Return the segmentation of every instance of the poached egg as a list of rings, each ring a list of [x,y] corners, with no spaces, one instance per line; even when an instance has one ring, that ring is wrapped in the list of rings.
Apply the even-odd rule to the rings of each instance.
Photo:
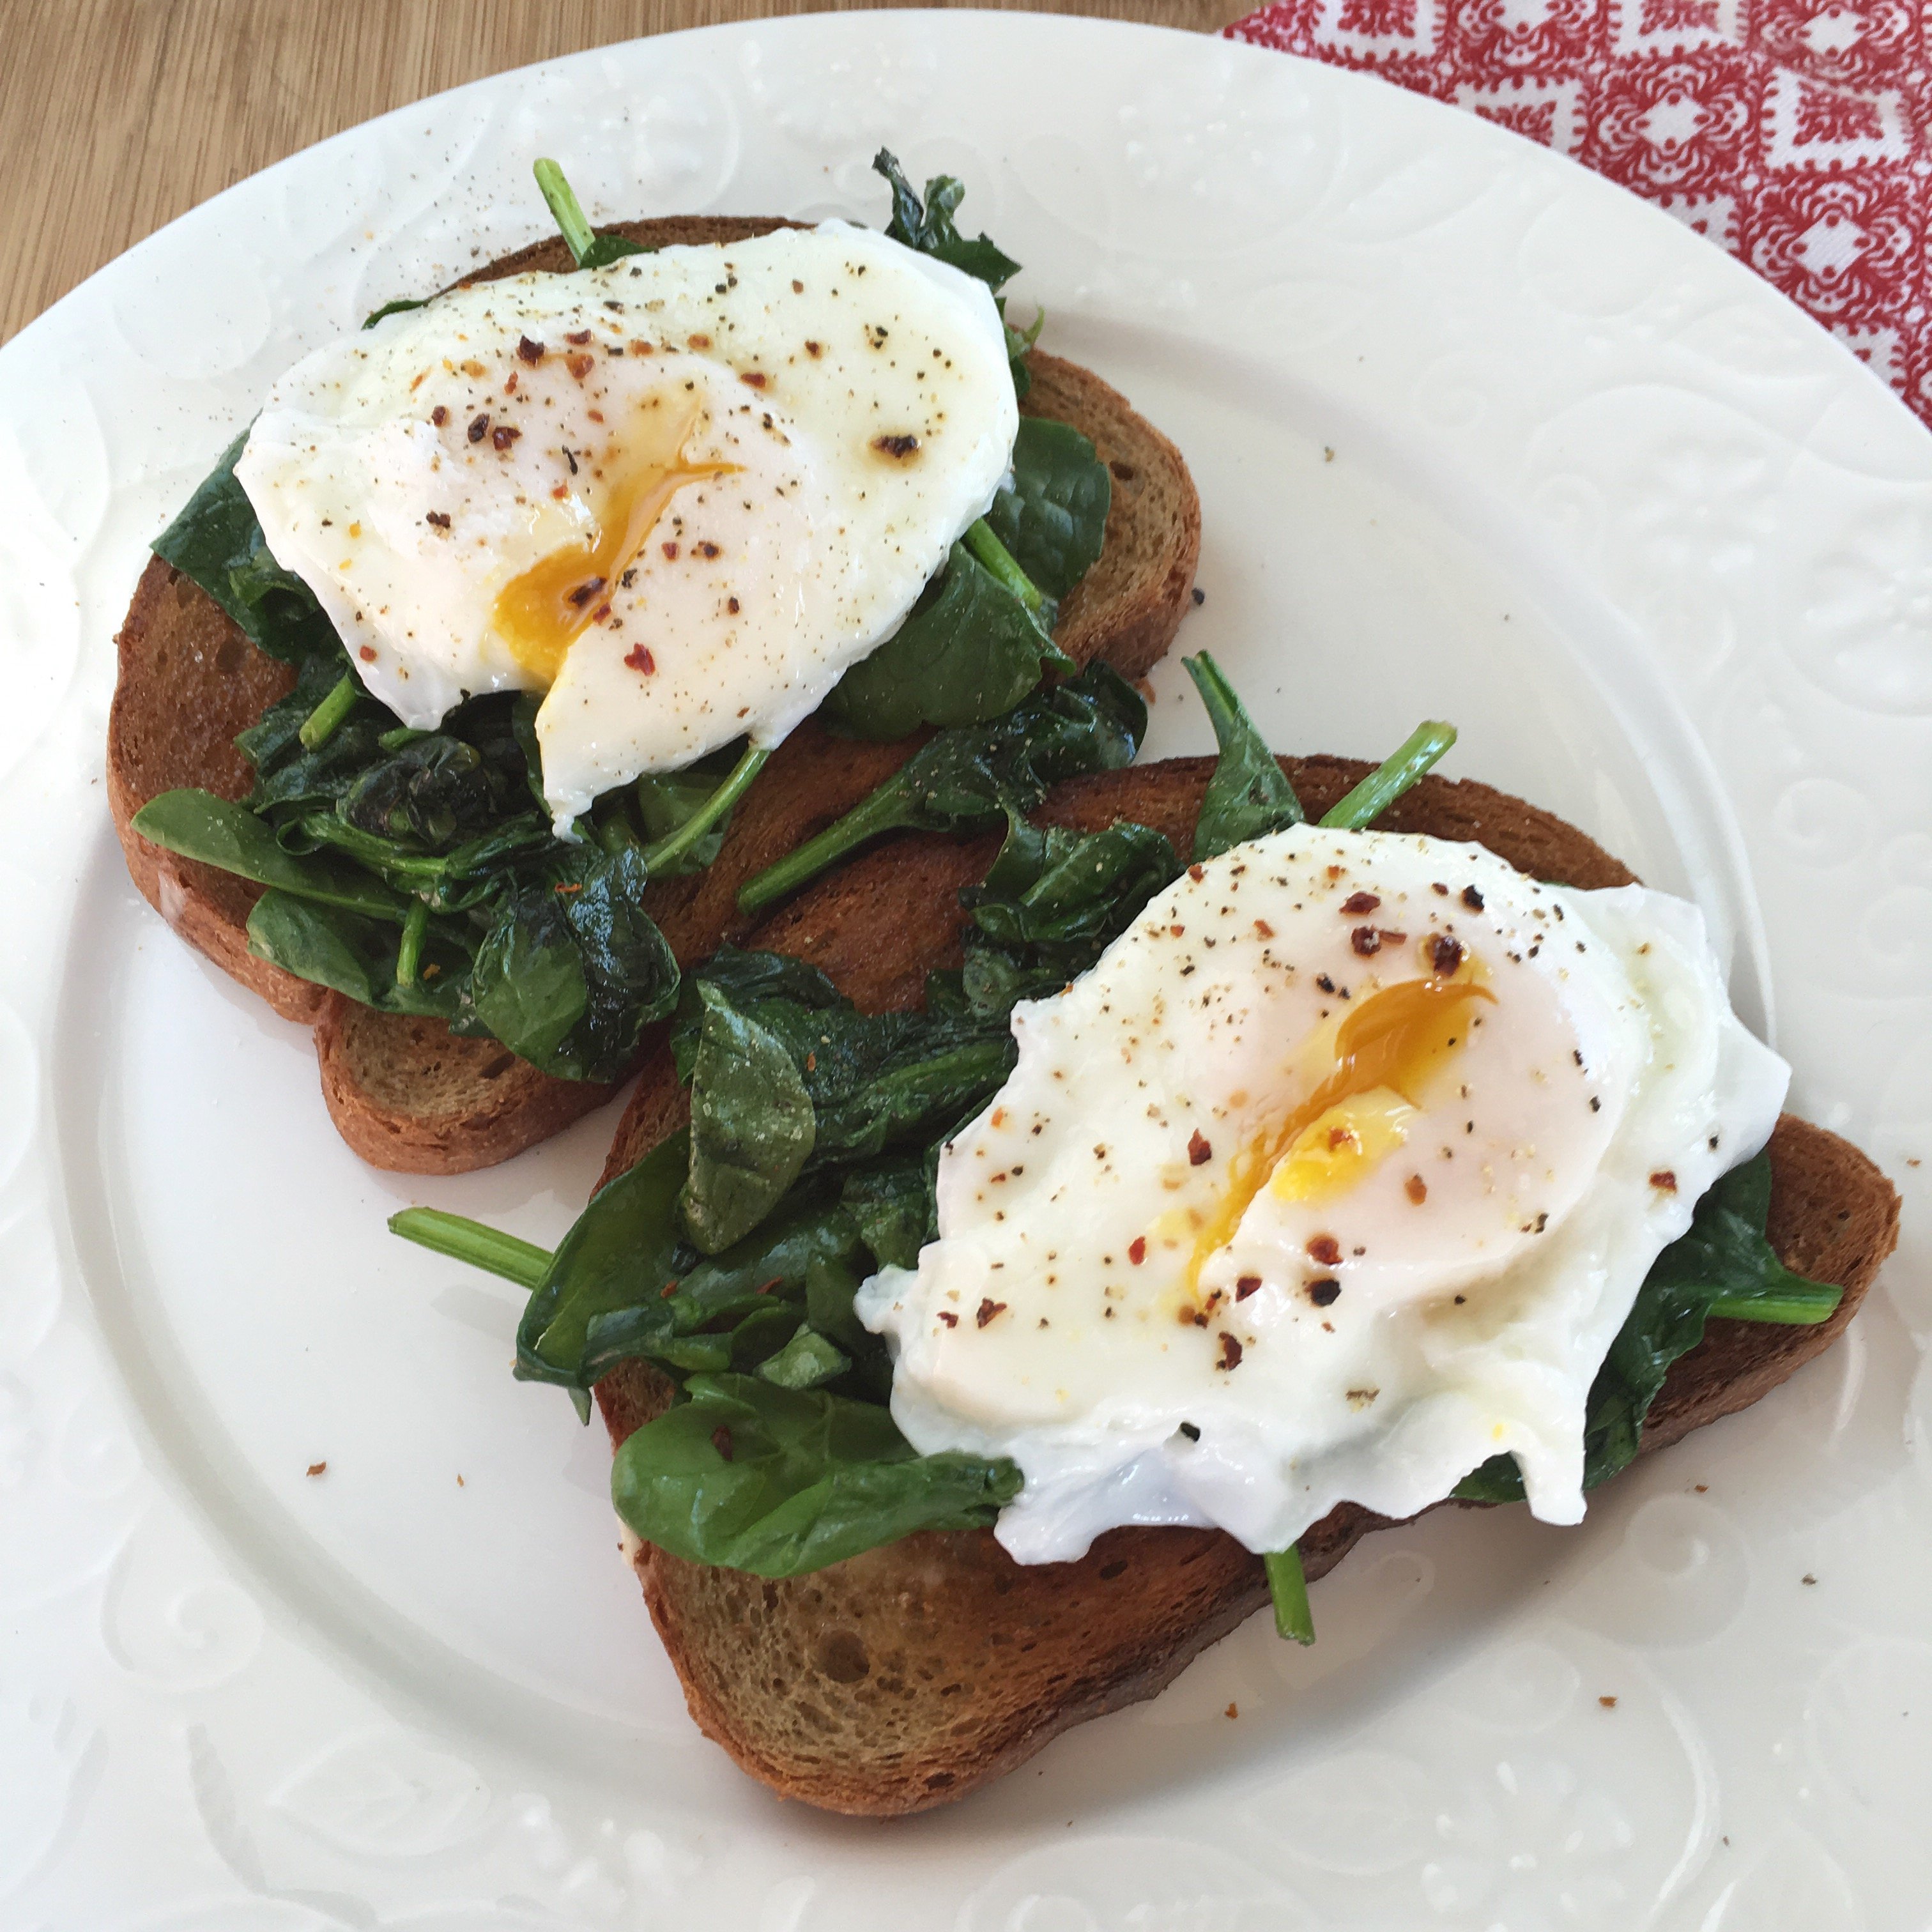
[[[545,693],[537,718],[546,800],[561,833],[600,792],[644,773],[676,770],[739,737],[775,746],[818,706],[847,668],[890,637],[956,540],[988,507],[1007,471],[1018,419],[1000,320],[984,284],[877,233],[831,221],[725,245],[676,247],[569,274],[527,274],[457,290],[314,352],[275,382],[235,468],[277,560],[307,581],[344,639],[364,685],[409,725],[428,729],[466,696],[508,688]]]
[[[911,1270],[886,1268],[863,1286],[858,1310],[895,1354],[892,1413],[915,1448],[1012,1457],[1026,1478],[996,1532],[1021,1562],[1072,1560],[1105,1528],[1128,1523],[1218,1526],[1257,1552],[1283,1549],[1343,1500],[1398,1518],[1428,1507],[1491,1455],[1514,1456],[1534,1513],[1558,1523],[1581,1518],[1584,1408],[1589,1387],[1658,1251],[1687,1230],[1699,1196],[1769,1136],[1790,1070],[1736,1019],[1696,908],[1641,886],[1584,892],[1536,884],[1481,848],[1392,832],[1326,831],[1304,825],[1192,866],[1071,986],[1014,1010],[1017,1066],[986,1112],[944,1148],[938,1172],[938,1234]]]

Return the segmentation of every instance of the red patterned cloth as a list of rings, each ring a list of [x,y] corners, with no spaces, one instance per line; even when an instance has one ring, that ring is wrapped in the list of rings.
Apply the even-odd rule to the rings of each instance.
[[[1753,266],[1852,348],[1926,421],[1932,424],[1932,329],[1928,329],[1928,110],[1932,109],[1932,33],[1912,0],[1280,0],[1228,27],[1228,37],[1357,68],[1466,109],[1568,155],[1643,196]]]

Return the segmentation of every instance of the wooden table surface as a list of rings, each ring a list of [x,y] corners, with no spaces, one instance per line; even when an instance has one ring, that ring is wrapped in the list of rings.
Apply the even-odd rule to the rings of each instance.
[[[10,190],[0,201],[1,341],[96,268],[192,206],[291,152],[363,120],[454,85],[546,58],[648,34],[731,20],[825,9],[794,0],[5,0],[0,6],[0,175]],[[1040,0],[1035,10],[1081,11],[1202,30],[1214,30],[1248,10],[1237,0]]]

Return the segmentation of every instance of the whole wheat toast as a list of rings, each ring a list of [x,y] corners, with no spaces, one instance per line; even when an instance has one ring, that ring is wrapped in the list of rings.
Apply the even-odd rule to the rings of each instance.
[[[910,1813],[956,1798],[1024,1761],[1072,1724],[1159,1692],[1196,1656],[1269,1600],[1261,1562],[1225,1534],[1204,1530],[1125,1528],[1106,1533],[1077,1563],[1021,1566],[986,1532],[920,1534],[806,1576],[779,1582],[686,1562],[626,1537],[652,1618],[683,1683],[692,1716],[744,1768],[782,1793],[834,1811],[880,1816]],[[1841,1138],[1787,1114],[1772,1135],[1770,1240],[1788,1266],[1845,1291],[1832,1319],[1814,1328],[1712,1321],[1706,1340],[1674,1366],[1646,1423],[1646,1452],[1756,1400],[1841,1334],[1898,1235],[1897,1195],[1874,1163]],[[927,970],[959,962],[958,889],[982,878],[997,843],[909,836],[867,854],[814,885],[751,935],[749,943],[809,960],[867,1011],[916,1006]],[[1378,824],[1482,844],[1534,877],[1588,890],[1631,882],[1627,868],[1555,816],[1480,784],[1429,777]],[[1077,780],[1055,789],[1040,817],[1092,830],[1123,816],[1156,826],[1187,851],[1211,760],[1190,758]],[[663,1052],[649,1062],[618,1131],[604,1178],[623,1171],[688,1116],[686,1097]],[[596,1391],[614,1448],[664,1405],[669,1384],[646,1364],[616,1370]],[[1316,1580],[1384,1519],[1345,1504],[1311,1529],[1300,1544],[1305,1574]],[[1370,768],[1352,760],[1282,759],[1311,818],[1318,817]]]
[[[612,1096],[616,1086],[556,1079],[516,1058],[493,1040],[454,1036],[440,1022],[376,1012],[282,970],[248,952],[245,925],[260,888],[152,845],[132,831],[132,816],[152,796],[174,787],[200,787],[232,799],[246,795],[254,774],[232,740],[292,686],[292,673],[257,650],[209,598],[158,557],[149,558],[118,638],[119,668],[108,730],[107,773],[110,804],[134,883],[182,936],[285,1016],[314,1026],[324,1099],[344,1139],[372,1165],[404,1172],[447,1174],[488,1166],[548,1137]],[[1063,606],[1054,637],[1079,664],[1102,656],[1129,678],[1142,675],[1166,650],[1188,606],[1201,538],[1198,499],[1179,452],[1106,382],[1077,365],[1035,350],[1024,412],[1067,421],[1090,438],[1114,478],[1102,556]],[[654,884],[646,901],[681,962],[700,958],[743,929],[735,897],[743,881],[855,805],[909,755],[914,740],[889,746],[834,739],[809,720],[777,750],[734,814],[717,861],[702,874]],[[693,216],[617,224],[612,231],[650,246],[732,242],[789,224],[774,219]],[[558,237],[503,256],[465,279],[465,285],[523,272],[566,270],[571,258]]]

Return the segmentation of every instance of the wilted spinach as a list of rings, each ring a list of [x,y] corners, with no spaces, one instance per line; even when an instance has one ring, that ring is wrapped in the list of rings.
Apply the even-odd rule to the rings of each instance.
[[[1809,1324],[1828,1318],[1842,1298],[1840,1288],[1807,1280],[1783,1267],[1765,1236],[1772,1186],[1769,1156],[1762,1153],[1721,1178],[1696,1204],[1690,1230],[1658,1255],[1592,1384],[1586,1402],[1583,1486],[1592,1488],[1625,1468],[1639,1450],[1642,1424],[1672,1364],[1702,1341],[1709,1316]],[[1458,1484],[1454,1494],[1466,1501],[1520,1501],[1525,1492],[1514,1460],[1506,1454],[1490,1458]]]
[[[1210,719],[1220,754],[1205,789],[1191,855],[1196,862],[1217,856],[1238,844],[1304,821],[1299,800],[1264,739],[1250,719],[1235,692],[1210,654],[1204,652],[1184,662]]]
[[[921,1530],[958,1530],[988,1526],[1022,1486],[1016,1466],[956,1453],[920,1456],[903,1438],[884,1407],[818,1390],[801,1390],[740,1375],[695,1376],[685,1384],[686,1400],[633,1432],[618,1452],[612,1472],[612,1498],[621,1516],[638,1535],[687,1559],[778,1578],[808,1573]]]
[[[1016,820],[1037,805],[1050,784],[1084,772],[1117,769],[1131,761],[1146,728],[1145,702],[1105,661],[1095,661],[1076,680],[1035,692],[1004,716],[988,724],[944,730],[921,747],[897,773],[830,828],[748,881],[738,896],[740,908],[751,912],[776,902],[874,836],[893,830],[969,830]]]
[[[1050,599],[1064,601],[1080,583],[1101,555],[1112,500],[1112,476],[1088,438],[1069,424],[1047,418],[1025,416],[1021,421],[1013,453],[1012,482],[998,492],[984,520],[1030,581]]]

